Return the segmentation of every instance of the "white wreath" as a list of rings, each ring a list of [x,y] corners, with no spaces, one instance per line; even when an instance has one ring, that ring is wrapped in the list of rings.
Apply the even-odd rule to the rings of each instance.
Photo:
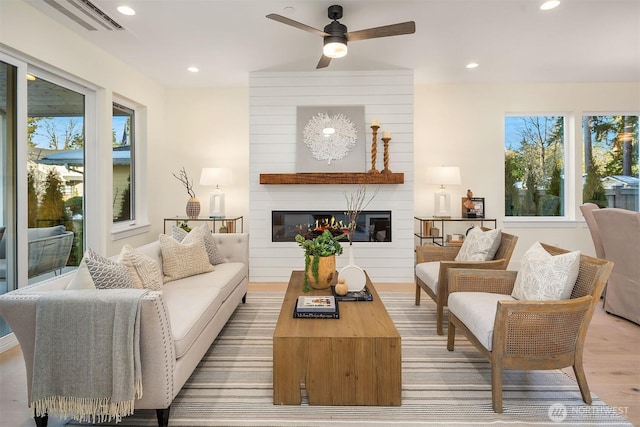
[[[303,139],[305,144],[309,149],[313,157],[318,160],[327,160],[329,165],[333,159],[341,159],[347,156],[350,151],[355,147],[357,140],[357,131],[355,125],[349,118],[342,114],[338,114],[331,117],[325,113],[318,113],[309,120],[303,131]]]

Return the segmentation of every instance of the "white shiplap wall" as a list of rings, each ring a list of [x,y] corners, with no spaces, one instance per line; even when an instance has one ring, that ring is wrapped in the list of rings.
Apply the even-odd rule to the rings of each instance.
[[[404,172],[405,183],[398,185],[380,185],[378,193],[367,210],[392,210],[392,242],[384,243],[354,242],[355,263],[365,269],[374,282],[404,283],[413,281],[413,199],[414,195],[413,162],[413,97],[414,90],[413,71],[408,70],[345,72],[320,71],[304,72],[255,72],[250,75],[250,208],[249,220],[250,240],[250,277],[253,282],[280,282],[287,281],[293,269],[303,270],[304,266],[303,252],[295,243],[271,242],[271,210],[346,210],[345,194],[357,189],[357,185],[259,185],[259,173],[296,173],[296,106],[347,105],[361,105],[365,106],[366,150],[366,171],[371,167],[371,133],[370,124],[373,118],[380,118],[377,169],[383,170],[383,148],[380,136],[382,129],[391,131],[389,168],[394,172]],[[345,253],[337,259],[338,270],[348,263],[348,249],[345,243]],[[372,193],[378,186],[368,185],[368,194]]]

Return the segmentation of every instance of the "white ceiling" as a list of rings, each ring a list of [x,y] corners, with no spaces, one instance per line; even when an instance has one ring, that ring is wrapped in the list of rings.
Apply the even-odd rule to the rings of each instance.
[[[91,0],[95,5],[124,27],[125,31],[89,31],[69,19],[42,0],[25,0],[31,4],[146,75],[168,86],[247,86],[249,72],[269,70],[286,71],[314,70],[321,54],[322,37],[264,18],[268,13],[277,13],[319,29],[328,24],[327,7],[336,3],[344,6],[344,16],[340,21],[351,31],[412,20],[416,22],[416,34],[352,42],[347,57],[333,60],[328,70],[358,70],[403,68],[414,69],[416,83],[602,82],[640,81],[640,0],[563,0],[558,8],[548,11],[538,10],[542,0],[424,0],[420,1],[300,0],[279,1],[261,0]],[[115,8],[125,3],[136,10],[136,16],[123,16]],[[471,60],[481,65],[472,71],[464,67]],[[185,69],[192,64],[202,70],[195,75]],[[285,13],[285,7],[294,7],[294,13]],[[47,0],[66,3],[70,0]]]

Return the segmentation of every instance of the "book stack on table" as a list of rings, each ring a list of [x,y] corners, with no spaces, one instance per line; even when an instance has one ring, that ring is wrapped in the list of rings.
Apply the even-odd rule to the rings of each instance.
[[[339,319],[339,311],[338,304],[334,296],[299,296],[294,310],[293,317],[296,318],[322,318]]]

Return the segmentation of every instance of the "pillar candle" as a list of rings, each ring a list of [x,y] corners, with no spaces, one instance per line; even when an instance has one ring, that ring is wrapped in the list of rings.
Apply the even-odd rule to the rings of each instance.
[[[390,131],[384,130],[382,134],[382,138],[387,138],[391,139],[391,133]]]
[[[380,122],[379,118],[373,118],[372,121],[371,126],[378,126],[378,127],[380,126]]]

